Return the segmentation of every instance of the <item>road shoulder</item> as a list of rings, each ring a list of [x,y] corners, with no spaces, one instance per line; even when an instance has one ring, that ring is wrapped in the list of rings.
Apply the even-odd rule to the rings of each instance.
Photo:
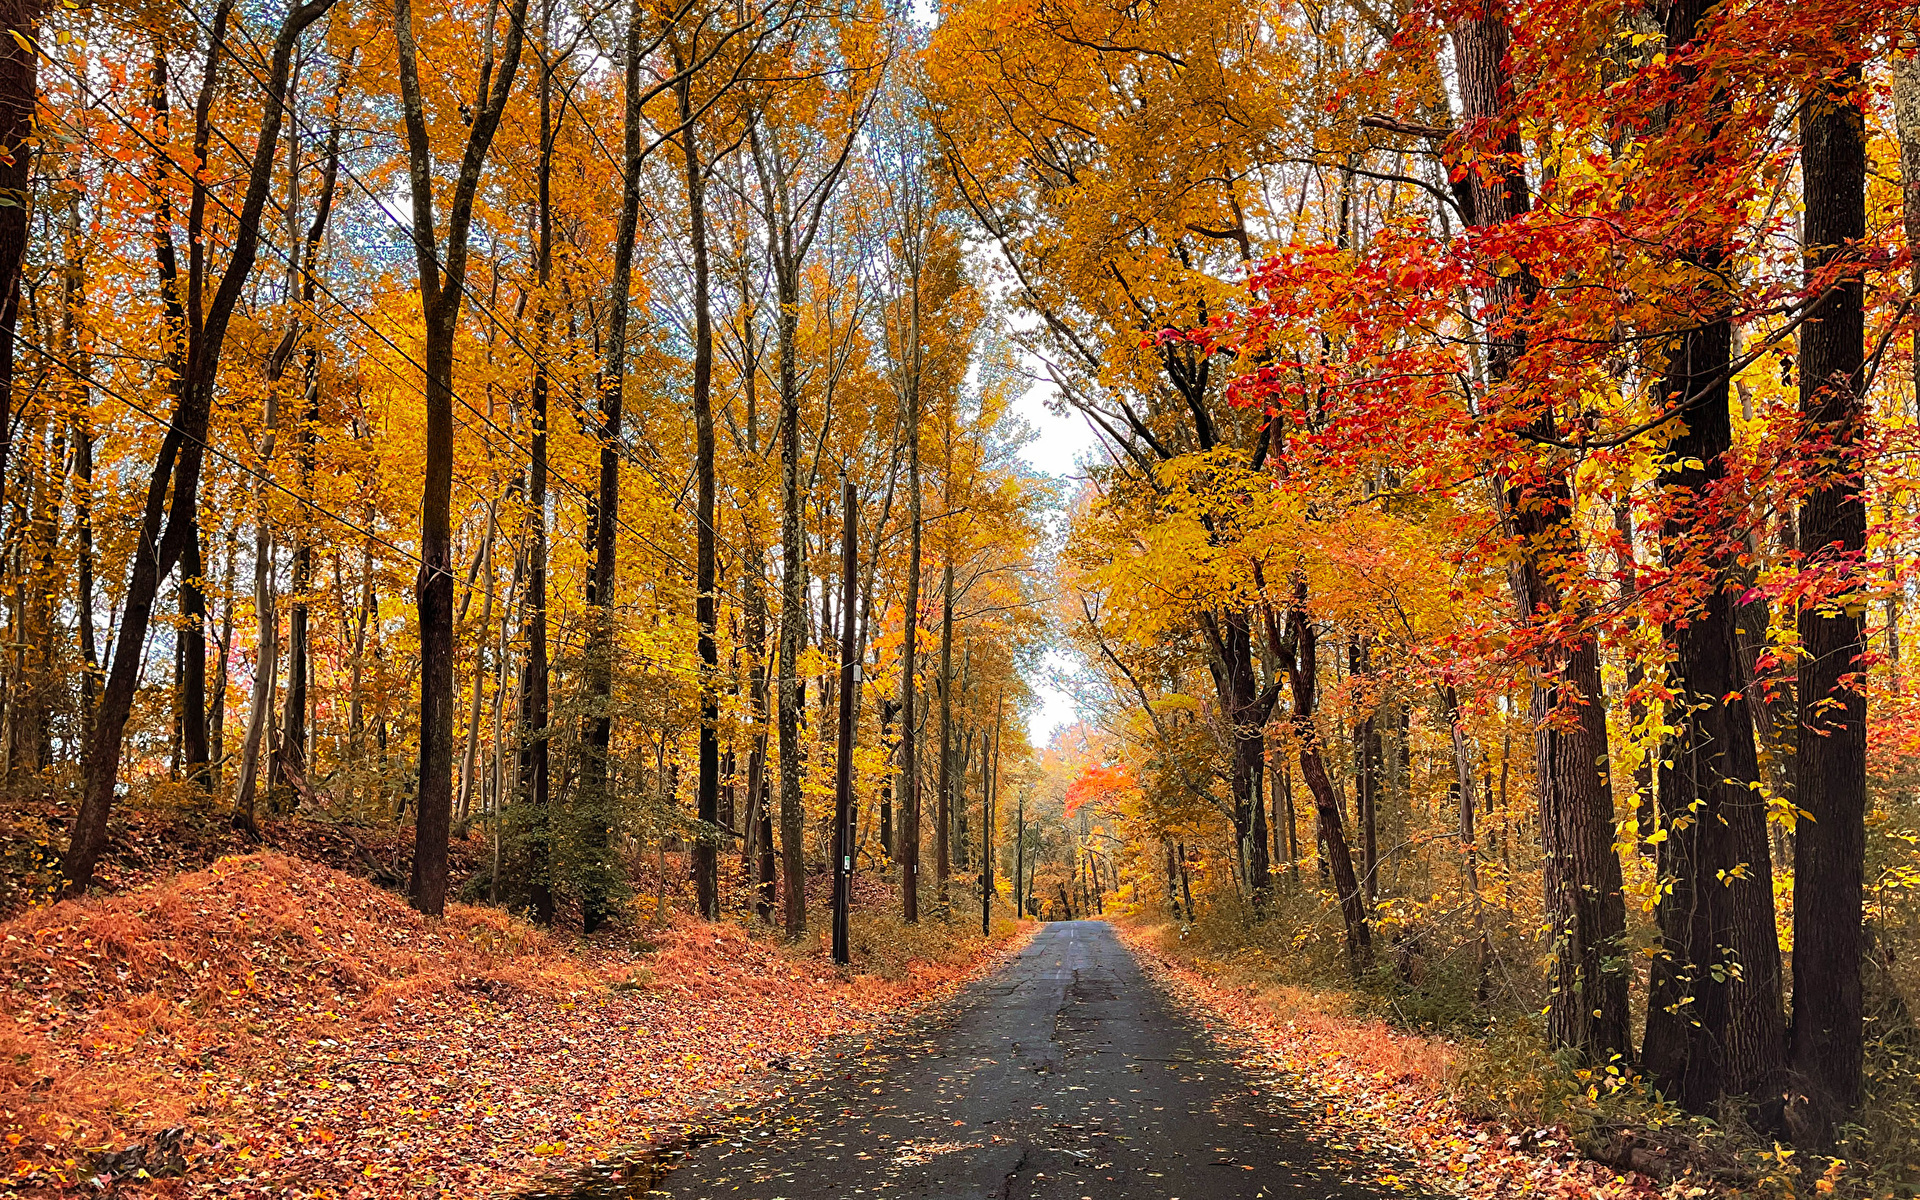
[[[1228,986],[1162,945],[1164,929],[1115,920],[1114,929],[1150,979],[1186,1008],[1202,1015],[1225,1045],[1233,1046],[1248,1074],[1282,1078],[1284,1087],[1313,1096],[1318,1116],[1314,1137],[1338,1143],[1354,1138],[1417,1164],[1425,1185],[1475,1200],[1549,1196],[1571,1200],[1643,1200],[1663,1193],[1641,1175],[1621,1175],[1579,1156],[1561,1130],[1520,1131],[1470,1118],[1448,1092],[1453,1047],[1443,1040],[1398,1032],[1376,1020],[1334,1017],[1287,1006],[1280,991]],[[1399,1189],[1409,1182],[1384,1163],[1373,1182]]]

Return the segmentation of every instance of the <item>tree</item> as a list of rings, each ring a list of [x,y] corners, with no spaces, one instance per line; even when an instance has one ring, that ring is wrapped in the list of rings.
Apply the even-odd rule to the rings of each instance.
[[[715,441],[711,395],[713,344],[704,190],[706,173],[700,155],[690,73],[677,50],[674,65],[681,80],[675,90],[685,170],[694,278],[695,343],[693,405],[697,434],[697,619],[699,626],[699,655],[702,665],[697,807],[698,820],[710,826],[717,820],[720,776],[716,578]],[[701,913],[712,920],[719,917],[717,847],[704,827],[695,850],[695,872]]]
[[[789,937],[798,937],[805,924],[801,739],[800,720],[804,702],[797,664],[806,640],[806,565],[803,560],[801,494],[799,323],[804,264],[819,235],[828,204],[841,181],[868,108],[877,61],[845,63],[846,91],[825,101],[826,117],[821,128],[810,128],[786,110],[763,106],[749,120],[749,142],[760,188],[760,215],[766,229],[768,259],[774,282],[781,475],[781,597],[776,692],[780,765],[780,834],[784,927]]]
[[[89,729],[81,801],[62,868],[68,894],[85,892],[102,853],[145,641],[159,583],[179,561],[197,526],[200,473],[221,353],[234,312],[258,255],[263,216],[284,116],[293,48],[303,32],[330,9],[333,0],[311,0],[290,10],[276,34],[264,88],[265,102],[225,270],[203,312],[199,306],[200,288],[165,290],[185,345],[172,389],[173,411],[148,478],[137,543],[124,597],[112,663]],[[204,118],[196,112],[196,165],[191,173],[194,203],[189,225],[196,260],[202,251],[194,216],[204,212],[207,192],[200,165],[205,162]],[[207,57],[207,79],[213,79],[223,50],[225,6],[216,11]],[[170,229],[163,227],[162,260],[171,259]],[[178,278],[163,265],[162,279]]]
[[[450,514],[454,447],[454,349],[465,295],[470,231],[483,165],[509,99],[524,43],[527,0],[513,0],[505,15],[504,39],[496,69],[490,32],[479,70],[467,139],[453,183],[443,242],[436,227],[434,165],[427,104],[419,79],[411,0],[394,0],[394,23],[412,205],[412,234],[425,339],[423,370],[426,390],[426,468],[421,501],[420,570],[416,586],[421,645],[419,785],[414,852],[408,891],[413,906],[430,915],[442,914],[447,890],[447,846],[452,810],[454,596]]]
[[[1853,1109],[1862,1097],[1863,1017],[1863,895],[1865,864],[1867,713],[1862,678],[1867,645],[1858,583],[1866,546],[1867,515],[1860,446],[1867,414],[1860,388],[1865,358],[1863,277],[1855,249],[1866,235],[1867,137],[1859,100],[1862,79],[1855,65],[1812,93],[1800,115],[1808,288],[1819,314],[1802,328],[1799,362],[1801,412],[1822,467],[1799,512],[1800,546],[1811,564],[1841,573],[1840,594],[1801,607],[1795,802],[1804,813],[1794,840],[1794,980],[1791,1061],[1831,1112]]]
[[[1619,960],[1625,921],[1620,866],[1612,845],[1612,799],[1598,649],[1592,637],[1576,633],[1564,649],[1555,647],[1534,685],[1533,708],[1548,908],[1553,921],[1556,977],[1548,1022],[1551,1040],[1599,1063],[1630,1048],[1625,974]],[[1519,128],[1507,66],[1510,39],[1506,13],[1490,3],[1470,8],[1451,29],[1463,103],[1458,159],[1468,179],[1467,222],[1476,227],[1497,227],[1529,213],[1531,200],[1520,157]],[[1571,560],[1572,497],[1562,464],[1546,465],[1541,482],[1507,481],[1505,510],[1523,550],[1514,590],[1524,619],[1554,614],[1565,602],[1559,582]],[[1511,376],[1526,345],[1513,311],[1531,301],[1539,286],[1527,271],[1489,272],[1482,290],[1492,335],[1486,358],[1487,375],[1496,386]],[[1522,436],[1557,437],[1549,409]]]

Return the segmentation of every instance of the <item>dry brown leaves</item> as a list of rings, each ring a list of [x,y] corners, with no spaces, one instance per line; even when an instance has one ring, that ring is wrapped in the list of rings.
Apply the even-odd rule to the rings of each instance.
[[[493,1194],[605,1152],[677,1135],[702,1109],[779,1085],[748,1077],[916,1002],[944,993],[982,965],[979,958],[916,966],[896,982],[839,972],[818,956],[749,937],[738,925],[679,918],[633,950],[599,945],[582,954],[496,910],[458,906],[435,922],[361,880],[301,860],[264,854],[228,859],[125,895],[38,908],[0,924],[0,1122],[10,1147],[10,1186],[50,1194],[90,1189],[90,1181],[141,1160],[101,1153],[148,1144],[147,1166],[181,1165],[152,1140],[170,1127],[189,1129],[184,1176],[147,1182],[148,1195],[365,1197]]]
[[[1145,966],[1177,995],[1210,1011],[1257,1043],[1263,1058],[1317,1093],[1340,1123],[1360,1121],[1416,1157],[1428,1182],[1459,1195],[1489,1200],[1517,1197],[1575,1200],[1641,1200],[1662,1194],[1654,1182],[1639,1174],[1619,1174],[1578,1155],[1564,1129],[1518,1130],[1471,1119],[1450,1096],[1446,1081],[1452,1053],[1443,1041],[1395,1031],[1381,1021],[1305,1011],[1286,1003],[1286,991],[1224,986],[1193,965],[1163,950],[1148,932],[1125,925],[1115,928]],[[1406,1182],[1388,1175],[1379,1181],[1390,1185]]]

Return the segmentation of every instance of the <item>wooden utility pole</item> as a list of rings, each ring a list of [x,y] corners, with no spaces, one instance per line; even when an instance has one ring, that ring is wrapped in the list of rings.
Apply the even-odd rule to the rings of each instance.
[[[853,844],[852,760],[860,667],[855,636],[858,566],[855,489],[852,481],[844,481],[842,494],[843,518],[841,636],[839,672],[839,719],[836,772],[836,805],[833,838],[832,961],[844,965],[850,962],[848,925],[851,897],[851,855]]]
[[[991,901],[993,890],[993,850],[994,810],[999,780],[999,743],[1004,711],[1004,691],[997,701],[991,756],[982,755],[986,762],[988,783],[983,790],[983,803],[981,845],[981,931],[984,938],[990,933]]]
[[[1024,917],[1028,915],[1026,902],[1024,856],[1024,805],[1025,793],[1023,789],[1017,802],[1016,825],[1016,854],[1014,880],[1014,895],[1016,903],[1016,916]]]

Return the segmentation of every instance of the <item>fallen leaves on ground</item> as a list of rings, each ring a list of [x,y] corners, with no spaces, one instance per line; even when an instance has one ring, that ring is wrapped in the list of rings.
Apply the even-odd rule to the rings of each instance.
[[[1663,1193],[1652,1181],[1638,1174],[1618,1174],[1579,1155],[1563,1129],[1517,1130],[1468,1118],[1445,1086],[1451,1054],[1443,1041],[1395,1031],[1382,1022],[1304,1010],[1284,1003],[1283,992],[1224,986],[1192,963],[1166,950],[1149,930],[1116,923],[1116,929],[1147,970],[1181,999],[1211,1012],[1254,1043],[1249,1069],[1272,1065],[1321,1096],[1326,1137],[1351,1136],[1357,1123],[1409,1153],[1425,1170],[1430,1184],[1476,1200],[1518,1197],[1570,1200],[1643,1200]],[[1389,1174],[1374,1181],[1400,1188],[1409,1182]],[[1668,1190],[1675,1196],[1704,1194],[1683,1184]]]
[[[779,1076],[748,1079],[914,1003],[942,995],[983,965],[977,943],[937,962],[917,962],[897,980],[842,973],[817,954],[750,937],[739,925],[680,917],[630,948],[597,944],[577,953],[554,937],[493,909],[452,905],[442,921],[421,917],[398,897],[338,871],[274,853],[235,858],[122,895],[33,909],[0,925],[0,1120],[11,1151],[9,1187],[53,1193],[83,1188],[102,1171],[179,1173],[147,1184],[152,1195],[360,1197],[493,1194],[609,1151],[676,1136],[704,1109],[779,1088]]]

